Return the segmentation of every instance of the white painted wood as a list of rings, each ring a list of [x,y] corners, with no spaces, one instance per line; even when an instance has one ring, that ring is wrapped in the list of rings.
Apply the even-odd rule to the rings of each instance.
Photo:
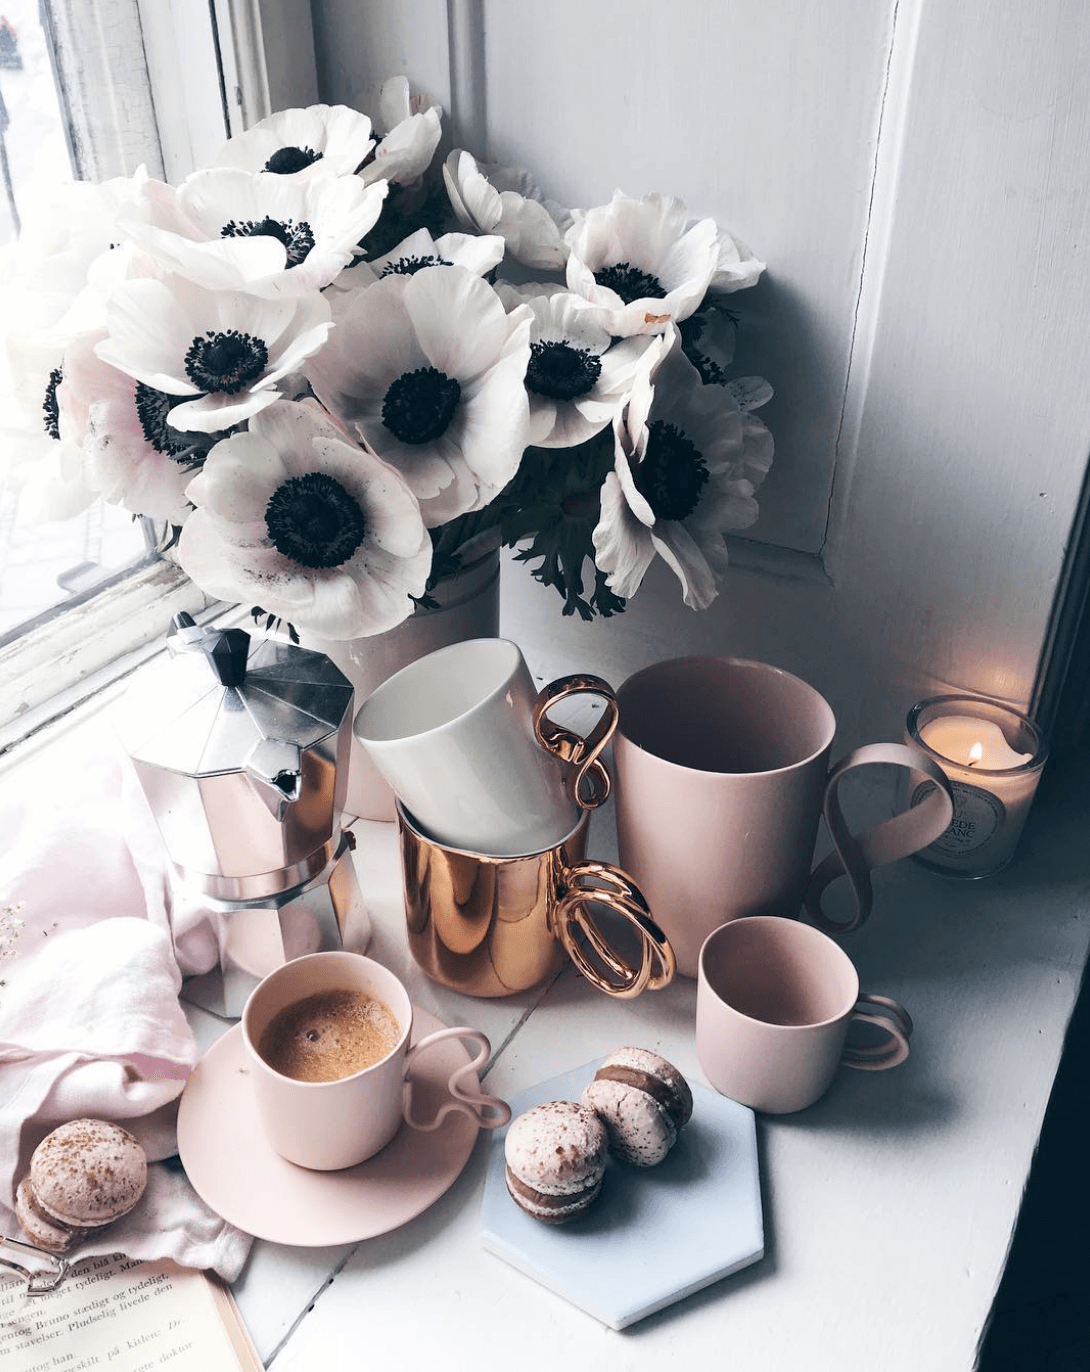
[[[723,1360],[740,1369],[779,1372],[851,1366],[864,1359],[891,1372],[969,1372],[996,1289],[1090,936],[1090,905],[1069,861],[1078,829],[1072,814],[1040,813],[1016,868],[996,881],[969,885],[940,878],[908,863],[882,876],[873,920],[848,945],[866,987],[894,994],[909,1006],[918,1024],[909,1063],[888,1075],[842,1072],[823,1101],[801,1116],[758,1120],[768,1254],[762,1262],[618,1335],[480,1248],[478,1218],[487,1142],[483,1140],[458,1184],[432,1210],[397,1232],[358,1246],[288,1339],[272,1365],[276,1372],[335,1365],[347,1342],[365,1336],[369,1357],[398,1357],[406,1366],[501,1366],[513,1355],[524,1369],[654,1369],[677,1362]],[[488,1078],[492,1091],[511,1093],[630,1042],[657,1048],[696,1080],[702,1080],[692,1041],[695,989],[688,980],[632,1003],[609,1002],[565,972],[508,1045]],[[260,1244],[238,1294],[243,1314],[263,1349],[286,1322],[283,1299],[274,1307],[267,1296],[289,1292],[288,1253]],[[299,1290],[315,1281],[311,1255],[298,1255]]]
[[[642,1372],[698,1361],[769,1372],[875,1365],[892,1372],[968,1372],[991,1308],[1090,943],[1090,901],[1084,873],[1085,796],[1045,790],[1031,815],[1015,864],[991,880],[964,884],[907,863],[876,873],[874,912],[868,925],[844,941],[867,990],[893,994],[909,1008],[917,1023],[909,1063],[883,1076],[842,1071],[824,1100],[800,1116],[758,1122],[768,1254],[760,1263],[617,1335],[481,1248],[477,1220],[488,1140],[482,1139],[461,1178],[434,1208],[394,1233],[353,1246],[303,1250],[258,1242],[235,1289],[242,1314],[264,1359],[277,1372],[341,1366],[346,1347],[411,1366],[507,1366],[514,1348],[526,1372],[563,1365],[580,1372],[608,1366]],[[686,980],[632,1002],[611,1002],[567,971],[544,991],[492,1002],[458,996],[425,979],[407,955],[393,826],[361,822],[355,859],[375,930],[372,952],[405,979],[415,1000],[445,1021],[477,1023],[491,1036],[495,1054],[487,1085],[503,1096],[630,1042],[654,1047],[700,1081],[693,1037],[695,988]],[[75,728],[96,728],[97,714],[88,710],[0,762],[0,786],[19,786],[21,770],[38,765],[44,748],[64,748]],[[509,629],[524,639],[535,675],[555,675],[583,664],[563,654],[539,617],[514,622]],[[609,812],[595,816],[590,851],[607,859],[614,852]],[[860,799],[868,814],[882,811],[887,799],[879,783]],[[208,1017],[193,1012],[203,1044],[215,1030]]]
[[[905,90],[894,202],[884,231],[889,250],[870,286],[873,340],[863,394],[854,476],[844,498],[839,544],[831,564],[847,620],[873,630],[873,604],[880,607],[887,667],[902,677],[915,666],[933,687],[963,686],[1023,703],[1029,699],[1090,447],[1090,406],[1079,355],[1090,298],[1090,278],[1078,247],[1086,234],[1088,207],[1082,189],[1090,172],[1087,95],[1074,58],[1090,41],[1090,13],[1068,3],[990,7],[977,0],[954,7],[929,2],[919,6],[919,40]]]
[[[184,610],[194,614],[208,607],[210,601],[171,563],[164,561],[150,564],[110,590],[47,621],[0,650],[0,752],[14,745],[28,732],[104,687],[107,681],[121,675],[147,644],[160,646],[175,613]]]
[[[162,175],[163,168],[153,97],[144,58],[138,0],[50,0],[43,15],[51,40],[77,172],[81,179],[100,180],[131,173],[143,162],[152,175]]]
[[[313,104],[319,99],[310,0],[232,0],[233,4],[244,3],[252,9],[256,4],[262,47],[265,85],[268,91],[269,111]],[[253,63],[252,53],[248,60]]]
[[[380,0],[363,4],[348,0],[324,0],[314,11],[314,38],[319,90],[323,99],[331,103],[344,103],[371,115],[377,108],[377,97],[383,81],[392,75],[405,74],[416,88],[425,90],[450,111],[450,86],[446,0]]]
[[[240,132],[277,110],[313,104],[318,100],[310,6],[307,0],[214,0],[218,41],[230,135]]]
[[[216,38],[208,5],[185,4],[180,0],[137,0],[144,53],[159,133],[164,177],[174,185],[201,165],[207,165],[228,134],[221,88]]]

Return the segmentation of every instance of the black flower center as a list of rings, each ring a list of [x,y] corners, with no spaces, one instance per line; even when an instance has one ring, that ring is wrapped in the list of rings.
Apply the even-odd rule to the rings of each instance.
[[[593,389],[601,374],[601,360],[596,354],[563,341],[539,341],[531,344],[531,354],[525,380],[527,390],[556,400],[569,400],[587,393]]]
[[[187,376],[204,393],[235,394],[262,375],[268,363],[268,349],[263,340],[234,329],[220,332],[210,330],[202,337],[195,337],[185,355],[184,364]]]
[[[385,265],[381,273],[383,277],[392,274],[412,275],[427,267],[438,265],[454,265],[449,261],[437,255],[425,255],[423,256],[406,256],[390,262]]]
[[[58,367],[52,370],[48,379],[42,407],[44,419],[44,427],[47,434],[55,440],[59,440],[60,436],[59,427],[59,407],[57,397],[57,390],[62,378],[62,369]]]
[[[156,451],[170,457],[180,465],[199,465],[212,447],[223,435],[181,431],[171,425],[168,418],[170,410],[181,402],[181,397],[160,391],[141,382],[136,382],[134,394],[134,403],[144,437]]]
[[[287,267],[294,267],[303,261],[314,247],[314,235],[309,222],[279,221],[267,216],[261,221],[230,221],[221,228],[221,237],[246,237],[269,236],[281,241],[287,252]]]
[[[382,406],[382,419],[385,426],[397,439],[408,444],[422,444],[438,438],[446,431],[457,409],[461,393],[460,383],[432,366],[400,375],[387,390]]]
[[[620,262],[601,269],[593,274],[598,284],[614,291],[626,305],[643,298],[659,298],[667,293],[658,278],[627,262]]]
[[[634,474],[636,487],[648,502],[657,519],[677,521],[686,518],[696,507],[709,476],[706,463],[701,453],[687,436],[675,426],[656,419],[648,427],[648,443],[645,457]]]
[[[279,174],[291,174],[303,169],[322,158],[323,154],[308,147],[286,146],[277,150],[265,163],[263,170]]]
[[[303,476],[288,479],[274,492],[266,507],[265,522],[269,538],[281,554],[303,566],[311,568],[330,568],[340,566],[352,556],[362,543],[367,531],[365,518],[358,502],[339,481],[324,472],[309,472]]]

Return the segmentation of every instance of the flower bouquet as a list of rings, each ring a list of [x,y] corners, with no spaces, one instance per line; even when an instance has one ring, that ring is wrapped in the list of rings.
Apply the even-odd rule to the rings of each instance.
[[[59,188],[52,204],[26,227],[8,262],[4,367],[23,417],[4,437],[25,502],[42,518],[69,518],[100,498],[157,522],[161,547],[207,595],[253,607],[254,616],[341,641],[388,631],[428,600],[433,586],[483,550],[505,545],[584,619],[621,612],[657,554],[675,571],[687,606],[707,607],[728,559],[724,537],[757,519],[756,491],[772,462],[772,436],[754,413],[772,394],[763,378],[729,378],[736,321],[725,298],[757,281],[764,266],[710,219],[692,220],[681,201],[657,194],[569,212],[544,199],[525,173],[482,165],[462,149],[435,166],[442,110],[398,77],[384,84],[375,120],[346,107],[320,105],[277,113],[225,144],[213,164],[172,187],[145,174]]]

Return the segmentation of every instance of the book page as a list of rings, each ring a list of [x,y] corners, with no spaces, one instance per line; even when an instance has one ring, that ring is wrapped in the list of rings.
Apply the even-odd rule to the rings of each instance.
[[[260,1372],[262,1364],[246,1334],[229,1291],[207,1273],[179,1268],[171,1262],[142,1262],[118,1255],[87,1258],[75,1264],[56,1291],[37,1297],[26,1297],[24,1281],[13,1278],[0,1281],[0,1372],[159,1372],[159,1368],[175,1372]]]

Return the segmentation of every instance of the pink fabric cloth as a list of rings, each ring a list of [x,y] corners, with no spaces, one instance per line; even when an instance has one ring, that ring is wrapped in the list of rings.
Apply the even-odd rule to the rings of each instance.
[[[148,1192],[131,1214],[79,1246],[79,1256],[122,1251],[135,1258],[171,1257],[182,1265],[213,1269],[230,1281],[239,1274],[252,1241],[204,1205],[178,1166],[168,1162],[176,1152],[176,1104],[199,1053],[179,1000],[182,975],[210,970],[219,960],[217,932],[200,913],[171,912],[166,853],[131,767],[108,725],[92,723],[0,774],[0,1163],[0,1227],[15,1235],[14,1192],[39,1141],[59,1123],[84,1116],[116,1120],[142,1141],[150,1160]]]

